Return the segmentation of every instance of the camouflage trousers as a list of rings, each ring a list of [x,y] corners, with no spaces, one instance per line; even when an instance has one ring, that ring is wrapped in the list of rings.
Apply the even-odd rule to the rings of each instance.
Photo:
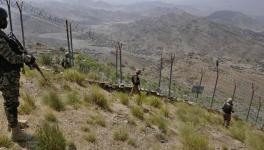
[[[8,122],[9,127],[13,128],[17,126],[18,122],[18,118],[17,116],[18,112],[17,109],[19,105],[19,99],[18,101],[19,95],[19,89],[20,71],[18,70],[13,70],[15,71],[5,72],[4,73],[0,71],[0,91],[1,91],[4,98],[4,106],[6,115]]]
[[[140,96],[140,92],[139,85],[133,85],[133,86],[129,95],[131,96],[135,94],[139,94]]]

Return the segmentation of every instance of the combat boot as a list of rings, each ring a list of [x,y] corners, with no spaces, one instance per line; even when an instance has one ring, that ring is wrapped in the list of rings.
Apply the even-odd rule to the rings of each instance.
[[[19,126],[18,126],[14,128],[11,128],[11,139],[15,142],[23,142],[32,140],[32,136],[28,134],[21,130]]]

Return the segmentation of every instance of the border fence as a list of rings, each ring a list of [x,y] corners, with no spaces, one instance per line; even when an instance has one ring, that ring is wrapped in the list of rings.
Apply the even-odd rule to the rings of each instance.
[[[258,127],[263,129],[264,120],[264,114],[262,105],[263,101],[262,95],[260,95],[261,91],[256,85],[256,83],[249,83],[253,81],[242,81],[237,79],[234,81],[235,77],[231,77],[232,81],[227,75],[223,73],[223,68],[221,68],[221,62],[216,61],[216,66],[213,67],[213,73],[207,73],[207,71],[204,67],[201,72],[202,73],[198,73],[197,78],[200,81],[198,85],[194,85],[188,86],[178,81],[174,74],[175,54],[171,54],[171,58],[166,60],[165,56],[161,54],[161,62],[158,62],[157,66],[160,66],[156,73],[153,72],[153,76],[157,75],[151,81],[150,79],[146,80],[142,79],[142,91],[164,97],[174,100],[185,100],[189,101],[194,102],[209,109],[217,110],[221,112],[221,109],[224,102],[228,97],[232,97],[234,101],[235,115],[239,118],[247,121],[254,124]],[[132,88],[128,85],[131,83],[129,78],[123,78],[125,72],[121,69],[123,68],[122,59],[123,43],[119,42],[115,42],[114,46],[116,53],[116,83],[120,83],[123,85],[115,87],[117,89],[127,89]],[[72,35],[71,22],[69,27],[68,25],[68,21],[66,21],[67,39],[68,47],[68,51],[73,54],[72,39]],[[23,46],[25,47],[24,31],[23,22],[23,17],[22,10],[24,9],[22,3],[16,3],[20,13],[22,37],[23,37]],[[7,5],[9,10],[10,22],[10,30],[13,31],[12,26],[11,12],[10,9],[14,7],[15,3],[11,3],[10,0],[6,0]],[[233,85],[229,87],[230,95],[226,95],[223,89],[227,88],[220,85],[221,82],[226,84],[222,85]],[[166,79],[162,74],[164,69],[169,70],[169,74]],[[108,85],[109,87],[114,86],[105,82],[102,83],[103,86]],[[89,68],[85,68],[85,66],[81,66],[88,71],[89,71]],[[101,76],[106,76],[102,71]],[[0,3],[3,4],[3,0],[0,0]],[[104,78],[106,81],[110,79]],[[60,22],[62,20],[56,19]],[[41,10],[39,13],[41,16]],[[119,61],[119,67],[117,66]],[[202,68],[198,68],[199,71]],[[214,94],[211,96],[212,92]]]

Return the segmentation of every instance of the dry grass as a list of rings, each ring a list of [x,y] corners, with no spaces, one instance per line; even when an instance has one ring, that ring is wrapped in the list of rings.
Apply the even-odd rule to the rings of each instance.
[[[40,64],[48,66],[51,66],[52,64],[52,54],[41,54],[39,58],[39,60]]]
[[[66,140],[63,134],[60,130],[58,126],[50,125],[47,123],[43,123],[39,129],[37,129],[36,134],[37,140],[38,142],[37,149],[42,150],[62,150],[66,149]]]
[[[82,126],[81,129],[83,132],[90,132],[90,128],[86,126]]]
[[[34,101],[32,97],[29,93],[25,92],[26,93],[23,93],[21,97],[22,97],[23,101],[21,105],[20,105],[18,109],[19,113],[19,114],[23,115],[27,115],[31,113],[32,111],[36,109],[36,106]]]
[[[109,105],[108,100],[101,89],[102,88],[100,88],[97,86],[92,86],[90,94],[85,96],[84,98],[84,102],[85,100],[86,102],[94,104],[105,110],[110,110],[110,106]]]
[[[144,120],[144,113],[142,109],[143,108],[141,108],[137,106],[133,106],[132,105],[131,110],[132,115],[142,120]]]
[[[128,140],[129,136],[127,130],[123,128],[119,128],[121,129],[116,129],[118,130],[114,131],[113,136],[114,140],[119,141],[123,141],[123,142],[127,140]]]
[[[235,121],[230,128],[230,132],[232,137],[242,142],[244,142],[246,139],[246,128],[247,130],[246,124],[241,121]]]
[[[35,70],[30,70],[30,68],[28,66],[24,65],[24,67],[25,75],[24,73],[25,77],[26,77],[30,79],[34,78],[35,76],[36,78],[36,74]]]
[[[129,138],[127,142],[128,144],[134,147],[137,147],[136,140],[131,138]]]
[[[147,124],[153,124],[157,126],[163,133],[167,133],[168,127],[168,123],[167,121],[164,117],[156,115],[155,116],[151,116],[147,121]]]
[[[55,92],[53,91],[51,91],[47,93],[43,98],[44,103],[50,107],[51,108],[57,111],[63,111],[65,108],[64,104],[61,100],[60,96]]]
[[[170,110],[169,112],[169,107],[167,106],[162,106],[164,107],[160,108],[160,112],[163,116],[168,118],[169,116]]]
[[[87,78],[91,80],[96,80],[94,81],[100,80],[100,78],[96,73],[92,72],[91,72],[87,74]]]
[[[247,134],[247,138],[246,142],[248,146],[249,144],[250,149],[255,150],[263,150],[264,146],[264,133],[261,131],[252,131]]]
[[[208,136],[207,136],[203,134],[198,132],[197,130],[193,125],[189,124],[184,124],[180,129],[180,134],[181,140],[183,144],[184,150],[205,150],[209,149],[209,140]]]
[[[55,114],[50,111],[48,111],[44,116],[45,120],[50,122],[54,122],[52,123],[57,122],[57,119],[55,115],[53,115]]]
[[[85,138],[85,140],[91,143],[96,143],[97,139],[96,138],[96,134],[92,133],[87,133],[84,138]]]
[[[75,82],[81,86],[83,86],[83,83],[86,77],[85,76],[85,75],[76,70],[72,69],[67,69],[69,70],[65,70],[64,73],[64,78],[69,81],[74,82]]]
[[[72,106],[76,109],[77,109],[81,106],[80,95],[79,97],[78,92],[72,92],[68,94],[67,97],[67,104]]]
[[[161,108],[163,104],[160,98],[152,96],[147,98],[149,102],[150,105],[156,108]]]
[[[222,125],[223,119],[222,121],[222,117],[217,114],[211,113],[209,112],[205,109],[201,108],[198,106],[189,106],[188,104],[182,103],[178,103],[176,104],[177,110],[176,115],[181,121],[186,123],[190,123],[194,125],[201,125],[205,124],[216,125]]]
[[[98,114],[99,115],[93,116],[88,120],[87,121],[88,124],[95,124],[99,125],[103,127],[106,127],[106,122],[103,116]]]
[[[116,94],[120,100],[120,102],[124,105],[129,105],[129,98],[128,94],[124,93],[118,93]]]
[[[0,135],[0,149],[2,147],[6,148],[10,149],[9,148],[13,147],[14,143],[6,136],[4,135]]]

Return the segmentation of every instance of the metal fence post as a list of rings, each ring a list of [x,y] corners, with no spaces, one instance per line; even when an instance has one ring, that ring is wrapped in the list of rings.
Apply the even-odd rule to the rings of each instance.
[[[73,43],[72,30],[72,25],[70,22],[70,45],[71,53],[71,57],[72,63],[71,61],[73,67],[74,65],[74,56]]]
[[[71,53],[70,43],[69,36],[69,29],[68,20],[66,20],[66,31],[67,37],[68,51],[70,55]]]
[[[169,92],[168,97],[171,98],[171,85],[172,75],[173,65],[175,57],[175,54],[171,54],[171,60],[170,73],[169,86]]]
[[[121,85],[123,82],[122,69],[122,50],[123,44],[120,42],[118,42],[118,45],[120,57],[120,81]]]
[[[23,0],[20,5],[18,2],[18,0],[16,3],[19,10],[20,16],[21,27],[22,35],[23,46],[25,49],[25,42],[24,31],[23,18],[22,10],[23,8]]]
[[[211,100],[211,104],[210,108],[212,109],[213,107],[214,99],[217,87],[219,75],[219,62],[217,59],[216,63],[217,75],[214,89],[213,95]]]
[[[6,2],[8,9],[9,20],[10,24],[9,23],[10,29],[10,30],[13,34],[12,18],[11,11],[11,4],[10,0],[6,0]]]
[[[237,86],[236,82],[234,80],[234,88],[232,96],[232,99],[234,102],[235,98],[235,97]]]
[[[246,121],[248,121],[248,119],[250,112],[252,104],[252,103],[254,96],[255,91],[254,87],[254,83],[252,83],[252,94],[249,107],[248,110],[248,112],[246,117]]]
[[[257,123],[259,115],[262,105],[261,99],[262,100],[260,96],[259,98],[259,105],[256,119],[256,123]]]
[[[161,53],[160,63],[160,67],[159,70],[160,68],[159,77],[159,82],[158,87],[160,91],[161,85],[162,72],[163,66],[163,54]]]
[[[204,70],[202,68],[201,72],[201,76],[199,84],[199,87],[201,87],[204,75]],[[197,93],[196,98],[200,97],[199,96],[199,91],[197,89]]]

